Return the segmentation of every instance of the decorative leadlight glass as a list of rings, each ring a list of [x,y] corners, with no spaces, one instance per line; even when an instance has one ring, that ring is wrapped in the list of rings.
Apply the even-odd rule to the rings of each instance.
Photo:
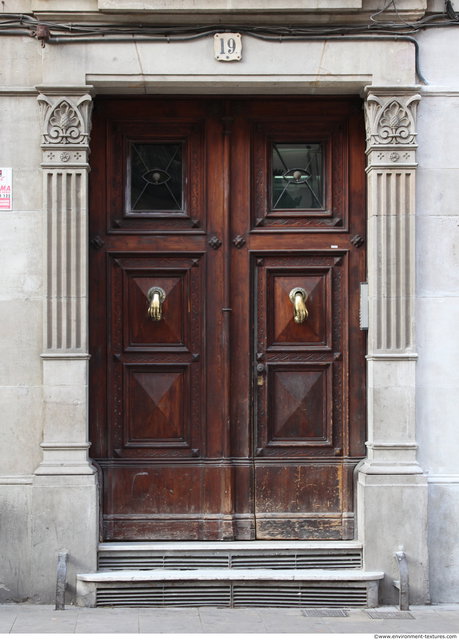
[[[272,210],[286,209],[290,210],[323,209],[324,205],[323,168],[323,158],[322,145],[317,143],[300,143],[296,144],[284,143],[273,143],[272,148]]]
[[[179,211],[183,210],[182,143],[132,143],[130,154],[131,183],[130,206],[130,211]]]

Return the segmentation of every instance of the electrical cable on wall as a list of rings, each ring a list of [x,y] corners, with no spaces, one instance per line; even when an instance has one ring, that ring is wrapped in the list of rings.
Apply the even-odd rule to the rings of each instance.
[[[459,25],[459,14],[455,12],[450,0],[445,0],[445,12],[432,14],[411,22],[404,21],[400,16],[395,0],[387,0],[382,9],[372,14],[365,25],[339,24],[324,27],[323,25],[297,26],[264,26],[233,24],[156,26],[141,24],[91,24],[60,23],[41,20],[31,15],[23,14],[2,14],[0,21],[0,35],[31,36],[40,41],[43,46],[56,44],[102,42],[183,42],[212,36],[223,31],[237,31],[245,35],[268,41],[286,41],[343,40],[366,40],[375,39],[408,41],[415,45],[416,59],[416,71],[420,82],[428,84],[421,73],[419,63],[419,46],[413,35],[425,29],[450,27]],[[400,21],[383,21],[383,16],[388,13],[391,7]]]

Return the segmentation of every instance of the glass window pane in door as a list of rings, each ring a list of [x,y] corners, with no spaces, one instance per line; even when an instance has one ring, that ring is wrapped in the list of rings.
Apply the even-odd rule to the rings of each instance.
[[[323,209],[324,205],[323,153],[321,143],[273,143],[272,148],[272,172],[271,205],[273,210],[286,209],[292,210]]]
[[[130,151],[130,211],[181,211],[183,207],[183,178],[182,143],[132,143]]]

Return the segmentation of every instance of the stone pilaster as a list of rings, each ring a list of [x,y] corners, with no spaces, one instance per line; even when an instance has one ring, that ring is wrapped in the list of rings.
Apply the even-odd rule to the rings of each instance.
[[[415,88],[371,87],[366,90],[365,112],[367,139],[369,331],[368,336],[368,427],[367,458],[360,467],[358,477],[358,507],[359,537],[363,540],[366,568],[377,566],[387,572],[382,595],[386,602],[394,601],[396,596],[391,582],[398,577],[393,553],[403,547],[407,554],[412,586],[412,602],[424,602],[428,599],[426,529],[427,505],[427,488],[426,479],[418,463],[415,427],[415,370],[416,362],[414,305],[415,297],[415,200],[416,154],[416,111],[420,96]]]
[[[45,222],[44,241],[46,297],[44,302],[43,377],[44,399],[42,461],[35,471],[32,496],[31,535],[33,553],[30,589],[46,602],[52,601],[54,597],[57,553],[63,549],[69,550],[68,585],[73,584],[77,572],[95,570],[97,563],[98,515],[98,494],[97,477],[88,457],[88,402],[87,281],[88,165],[90,122],[92,100],[87,87],[40,87],[38,99],[42,114],[43,196]]]
[[[366,103],[368,202],[368,269],[369,279],[368,385],[369,393],[368,458],[367,473],[394,473],[395,469],[404,473],[422,473],[416,462],[414,399],[416,358],[414,310],[415,294],[415,237],[416,111],[420,96],[414,89],[369,88]]]
[[[87,409],[87,375],[88,355],[87,332],[87,194],[90,121],[92,99],[87,87],[62,87],[57,88],[42,88],[38,99],[42,114],[43,189],[45,220],[45,268],[46,298],[44,310],[44,335],[43,368],[45,403],[43,451],[43,460],[35,474],[77,475],[93,473],[93,468],[88,464]]]

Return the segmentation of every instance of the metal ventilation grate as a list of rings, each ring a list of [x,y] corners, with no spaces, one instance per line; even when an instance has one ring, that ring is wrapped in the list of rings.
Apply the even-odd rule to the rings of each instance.
[[[285,584],[278,583],[267,585],[233,585],[233,607],[249,607],[253,606],[262,607],[341,607],[345,606],[360,607],[366,606],[367,598],[367,593],[365,585],[331,585]]]
[[[110,585],[102,585],[97,588],[96,606],[145,607],[153,606],[184,607],[218,606],[231,607],[328,607],[332,608],[353,607],[365,607],[367,602],[367,591],[365,585],[343,584],[318,585],[303,583],[277,583],[271,584],[249,583],[210,583],[182,582],[172,582],[159,584],[141,583]]]
[[[360,551],[344,552],[338,550],[330,553],[293,553],[275,554],[271,551],[256,553],[237,553],[228,551],[219,553],[201,554],[186,553],[182,555],[176,554],[159,554],[139,552],[104,551],[99,553],[99,570],[110,570],[135,569],[143,570],[156,569],[188,569],[211,568],[258,569],[357,569],[363,567]]]
[[[211,568],[228,568],[228,556],[200,555],[175,556],[142,554],[135,555],[116,552],[109,554],[104,552],[99,555],[99,569],[104,570],[110,570],[137,569],[141,570],[158,569],[188,569]]]
[[[352,554],[301,554],[269,555],[258,556],[250,554],[244,555],[240,555],[232,554],[231,563],[232,568],[254,568],[277,569],[330,569],[361,568],[361,554],[357,552]]]
[[[208,585],[184,584],[137,584],[118,586],[102,586],[97,588],[96,606],[127,607],[190,607],[213,606],[228,606],[231,599],[231,585],[227,584]]]

